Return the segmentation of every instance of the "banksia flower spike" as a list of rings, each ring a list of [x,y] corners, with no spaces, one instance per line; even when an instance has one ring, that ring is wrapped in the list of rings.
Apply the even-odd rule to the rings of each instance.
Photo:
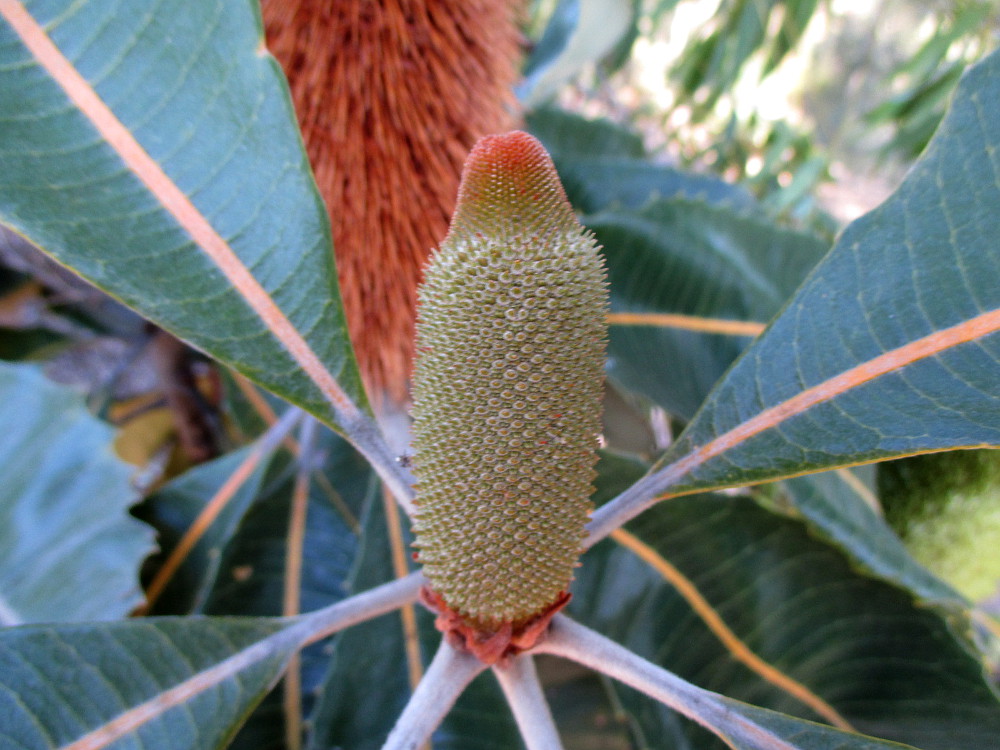
[[[340,285],[351,339],[370,394],[381,406],[406,402],[413,351],[416,286],[430,250],[445,237],[465,156],[479,137],[511,127],[516,120],[512,88],[519,75],[522,36],[518,22],[523,0],[264,0],[262,7],[269,47],[285,68],[318,186],[329,208]]]
[[[423,600],[439,612],[438,627],[488,662],[529,646],[565,601],[589,515],[600,418],[606,336],[607,293],[605,273],[595,240],[577,222],[549,157],[539,142],[526,133],[515,132],[481,139],[468,156],[449,233],[429,263],[419,295],[414,383],[414,470],[417,476],[416,547],[430,586]]]

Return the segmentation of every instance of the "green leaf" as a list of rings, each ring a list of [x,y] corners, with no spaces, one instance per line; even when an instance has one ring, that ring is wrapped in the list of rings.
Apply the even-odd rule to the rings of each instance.
[[[839,472],[823,472],[787,480],[783,483],[794,510],[829,540],[862,565],[865,571],[869,574],[907,589],[928,602],[964,610],[968,603],[952,588],[933,575],[916,561],[882,517],[865,502]]]
[[[309,612],[342,600],[349,593],[349,578],[357,557],[359,542],[353,516],[345,520],[342,507],[355,505],[371,486],[372,470],[344,441],[325,430],[311,449],[327,455],[323,468],[337,497],[332,499],[327,486],[318,482],[314,473],[310,483],[301,565],[300,611]],[[286,550],[294,477],[284,470],[261,493],[226,547],[214,587],[204,608],[208,614],[252,616],[279,615],[282,611],[286,574]],[[270,693],[247,720],[230,747],[234,749],[259,750],[285,747],[285,710],[281,688]],[[310,716],[329,663],[330,641],[323,640],[302,651],[299,667],[303,716]]]
[[[746,718],[757,724],[765,727],[779,737],[787,741],[798,750],[903,750],[907,748],[914,750],[911,746],[872,738],[867,736],[847,734],[841,731],[820,724],[810,723],[771,711],[722,697],[720,702],[736,714]],[[739,750],[747,746],[740,744],[736,746]]]
[[[348,594],[348,582],[360,544],[353,514],[346,519],[342,510],[360,504],[371,486],[373,473],[367,463],[339,437],[327,431],[318,450],[325,454],[323,473],[330,477],[330,484],[320,483],[315,473],[310,481],[301,572],[300,610],[307,612],[332,604]],[[285,581],[286,545],[294,478],[288,470],[279,472],[265,487],[228,542],[220,566],[220,572],[206,603],[207,614],[280,615]],[[337,497],[331,498],[331,489]]]
[[[120,724],[127,719],[138,719],[139,707],[150,709],[155,715],[124,733],[131,747],[178,747],[201,750],[224,747],[246,715],[276,679],[301,638],[292,637],[285,624],[270,619],[137,620],[115,623],[16,627],[0,631],[0,747],[39,750],[62,746],[93,732]],[[190,693],[169,691],[185,682]]]
[[[0,223],[6,224],[64,264],[168,330],[330,423],[355,417],[363,394],[343,323],[326,213],[313,184],[282,74],[263,46],[258,6],[249,0],[175,0],[166,17],[156,0],[57,2],[5,2],[0,9],[0,101],[7,103],[0,118]]]
[[[129,516],[127,509],[139,499],[129,480],[134,470],[113,454],[113,429],[88,413],[82,395],[49,381],[33,366],[0,364],[0,463],[4,475],[0,499],[0,624],[11,625],[32,622],[117,619],[124,616],[142,601],[138,575],[139,565],[152,549],[152,530]]]
[[[526,121],[531,133],[541,141],[554,160],[568,156],[575,157],[598,154],[606,158],[641,159],[647,157],[641,136],[610,120],[603,118],[589,120],[573,112],[549,105],[532,110],[526,116]]]
[[[880,151],[884,157],[895,151],[910,159],[917,158],[941,121],[947,102],[964,66],[979,56],[980,50],[990,45],[980,45],[992,23],[990,16],[996,17],[996,4],[987,2],[975,2],[943,8],[934,14],[934,33],[912,54],[908,56],[886,77],[882,87],[887,91],[899,91],[900,84],[906,88],[867,112],[864,118],[871,124],[892,123],[898,131]]]
[[[639,208],[659,197],[669,198],[678,196],[749,209],[755,205],[753,198],[743,189],[714,177],[680,170],[652,161],[646,154],[640,138],[620,126],[605,120],[588,121],[578,115],[548,107],[529,113],[526,118],[529,130],[542,141],[552,157],[569,199],[578,212],[594,213],[611,208]]]
[[[559,157],[555,162],[569,199],[577,210],[586,213],[595,213],[606,209],[623,208],[638,209],[659,198],[683,198],[748,209],[755,205],[752,197],[742,188],[710,176],[682,170],[644,160],[626,159],[592,155],[588,156]]]
[[[862,733],[915,745],[924,749],[988,746],[1000,729],[1000,703],[985,678],[982,664],[952,632],[950,623],[902,590],[859,573],[837,549],[813,537],[802,523],[771,514],[747,498],[700,495],[666,501],[629,524],[627,529],[689,581],[734,635],[783,678],[794,680]],[[766,680],[735,656],[661,573],[613,541],[605,541],[584,556],[570,607],[574,617],[685,679],[730,698],[815,721],[823,718],[779,682]],[[671,731],[666,710],[624,690],[620,696],[650,738]],[[687,724],[685,731],[694,747],[719,747],[700,730]],[[818,741],[801,747],[826,747]]]
[[[594,481],[595,490],[591,497],[591,501],[598,506],[610,500],[633,485],[637,481],[648,471],[649,463],[629,454],[604,450],[599,451],[598,474]]]
[[[393,613],[361,624],[337,636],[329,648],[329,665],[317,692],[317,699],[310,721],[308,748],[315,750],[336,747],[376,750],[381,747],[410,696],[401,614]],[[358,591],[391,580],[393,576],[389,538],[378,486],[372,484],[367,495],[358,550],[347,585]]]
[[[219,576],[222,553],[250,506],[257,499],[271,456],[263,458],[234,492],[177,570],[154,611],[158,614],[184,614],[202,611],[206,600]],[[160,489],[143,504],[140,515],[159,530],[165,554],[169,553],[192,525],[206,506],[230,480],[240,467],[256,451],[256,446],[246,446],[219,458],[192,468]]]
[[[781,228],[765,220],[744,215],[726,207],[676,199],[655,201],[638,212],[610,211],[586,218],[586,224],[604,247],[611,285],[612,312],[677,313],[701,318],[764,322],[772,318],[827,249],[825,242],[814,236]],[[690,419],[718,379],[750,341],[747,337],[713,334],[668,328],[616,324],[611,326],[609,375],[627,388],[642,393],[682,419]]]
[[[728,373],[663,462],[670,465],[659,486],[673,491],[742,484],[915,453],[967,446],[1000,444],[1000,289],[1000,253],[996,242],[1000,225],[1000,56],[995,53],[966,73],[939,133],[897,192],[880,207],[852,224],[779,316]]]

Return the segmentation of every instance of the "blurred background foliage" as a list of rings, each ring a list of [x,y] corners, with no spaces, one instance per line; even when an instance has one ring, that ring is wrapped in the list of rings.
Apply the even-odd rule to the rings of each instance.
[[[848,0],[534,0],[528,28],[533,45],[520,95],[529,108],[551,103],[590,118],[605,117],[632,129],[659,162],[721,176],[750,190],[773,218],[829,235],[878,203],[891,191],[933,134],[962,70],[994,47],[1000,32],[1000,4],[992,0],[906,0],[899,2],[859,3]]]

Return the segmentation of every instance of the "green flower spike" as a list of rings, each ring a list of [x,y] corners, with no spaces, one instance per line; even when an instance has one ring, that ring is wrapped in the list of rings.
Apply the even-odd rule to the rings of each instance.
[[[488,663],[532,645],[555,612],[565,604],[589,515],[600,420],[608,300],[605,273],[595,240],[581,227],[568,203],[551,159],[538,141],[526,133],[514,132],[482,139],[468,156],[448,236],[429,262],[419,298],[413,394],[414,470],[417,477],[416,547],[430,586],[423,600],[439,613],[438,627]]]
[[[987,600],[1000,594],[1000,498],[1000,451],[993,448],[944,452],[915,456],[879,465],[878,486],[887,521],[898,533],[916,559],[971,600],[977,602]]]

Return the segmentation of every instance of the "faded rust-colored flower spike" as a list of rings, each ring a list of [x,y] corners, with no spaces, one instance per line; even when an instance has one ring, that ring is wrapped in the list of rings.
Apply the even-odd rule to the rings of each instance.
[[[539,142],[526,133],[514,132],[480,139],[468,157],[448,235],[428,265],[419,296],[414,383],[414,470],[417,476],[416,547],[430,586],[423,600],[439,613],[438,625],[455,644],[471,649],[486,663],[531,646],[555,612],[565,604],[589,514],[600,419],[606,337],[607,284],[597,242],[579,224],[565,196],[552,161]]]
[[[520,66],[522,36],[519,23],[521,0],[264,0],[262,7],[269,48],[284,66],[318,185],[329,209],[340,286],[351,339],[370,395],[380,404],[406,403],[413,352],[416,286],[429,252],[445,237],[465,156],[479,137],[514,126],[516,105],[512,92]]]

